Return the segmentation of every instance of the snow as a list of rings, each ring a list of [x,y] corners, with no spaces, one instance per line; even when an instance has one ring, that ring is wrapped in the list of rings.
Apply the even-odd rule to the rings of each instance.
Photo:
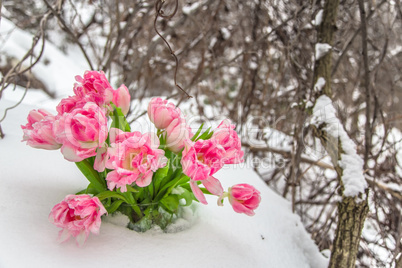
[[[20,142],[22,135],[20,125],[25,123],[29,110],[37,107],[23,104],[10,111],[2,125],[3,129],[7,129],[5,140],[1,140],[0,163],[2,171],[2,186],[0,190],[0,213],[2,220],[0,224],[0,267],[52,267],[56,265],[60,267],[108,266],[129,267],[134,259],[137,266],[152,267],[188,267],[189,262],[194,267],[274,267],[327,267],[328,260],[322,256],[304,228],[298,216],[291,213],[290,204],[267,187],[251,169],[245,166],[224,168],[216,174],[225,188],[237,183],[245,182],[253,185],[261,191],[262,202],[254,217],[235,213],[226,201],[224,207],[217,207],[215,197],[208,197],[209,206],[198,205],[194,207],[194,214],[190,211],[187,216],[172,226],[168,234],[156,228],[145,233],[137,233],[124,227],[126,220],[123,215],[109,216],[103,221],[99,236],[91,235],[84,247],[78,248],[73,241],[61,244],[56,243],[58,228],[48,222],[48,215],[52,207],[67,195],[86,187],[87,183],[73,163],[65,161],[59,151],[49,151],[33,149]],[[3,100],[1,109],[10,106],[15,102]],[[193,261],[196,255],[198,261]]]
[[[323,57],[331,50],[332,46],[328,44],[324,43],[317,43],[315,47],[315,60],[318,60]]]
[[[184,14],[189,15],[195,11],[195,10],[199,8],[200,4],[200,2],[195,2],[195,3],[183,7],[182,10]]]
[[[224,40],[226,40],[230,38],[231,37],[231,33],[230,32],[227,28],[224,27],[220,29],[220,31]]]
[[[323,9],[322,9],[316,14],[315,18],[312,22],[312,23],[314,26],[318,26],[322,23],[323,13]]]
[[[249,68],[252,70],[256,70],[258,68],[258,64],[256,62],[252,61],[249,63]]]
[[[302,27],[303,30],[308,30],[313,29],[312,25],[309,23],[308,23],[303,26]],[[310,22],[313,23],[314,23],[314,21]]]
[[[314,91],[319,92],[323,89],[326,83],[325,79],[323,77],[319,77],[315,85],[314,86]]]
[[[34,75],[44,83],[49,91],[53,92],[56,88],[57,90],[58,97],[65,97],[72,94],[71,91],[71,86],[75,82],[74,77],[78,74],[83,74],[88,67],[84,64],[82,64],[85,60],[82,55],[77,53],[73,55],[67,55],[63,53],[55,46],[51,43],[47,41],[45,44],[45,49],[41,59],[32,71]],[[18,60],[22,58],[31,47],[32,43],[33,35],[18,28],[11,22],[2,16],[1,21],[0,35],[1,37],[0,45],[1,53],[14,57]],[[39,53],[40,44],[37,45],[38,49],[34,49],[36,55]]]
[[[338,162],[339,166],[343,169],[342,180],[344,186],[344,190],[343,194],[346,196],[356,196],[361,193],[364,194],[365,190],[368,186],[364,176],[363,167],[363,160],[357,153],[355,144],[348,136],[348,135],[344,129],[342,124],[336,116],[336,110],[332,104],[332,100],[326,95],[322,95],[317,100],[313,110],[312,124],[318,127],[323,124],[325,124],[323,130],[327,132],[327,134],[340,141],[342,148],[337,148],[343,150],[341,158]]]
[[[310,108],[314,106],[313,101],[312,103],[309,99],[309,101],[307,101],[306,106],[306,108]]]
[[[217,41],[217,39],[218,38],[215,37],[211,38],[211,40],[209,46],[210,49],[214,47]]]

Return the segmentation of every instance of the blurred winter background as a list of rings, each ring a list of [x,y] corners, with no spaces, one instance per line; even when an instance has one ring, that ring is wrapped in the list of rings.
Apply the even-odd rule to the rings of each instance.
[[[309,127],[309,115],[305,111],[314,92],[313,79],[317,30],[323,19],[323,1],[277,0],[232,1],[222,0],[180,0],[176,14],[170,20],[159,18],[155,24],[155,2],[146,0],[119,0],[115,1],[95,0],[2,0],[1,5],[0,46],[0,135],[10,134],[8,125],[2,123],[20,102],[54,109],[60,98],[71,95],[75,75],[82,75],[85,70],[104,70],[115,89],[123,82],[129,89],[133,100],[129,117],[133,124],[138,117],[143,116],[147,102],[151,96],[167,96],[191,115],[198,115],[197,122],[213,122],[227,116],[237,124],[237,130],[241,133],[247,162],[271,188],[291,202],[293,211],[299,215],[306,229],[321,250],[331,248],[336,226],[339,181],[329,158]],[[402,228],[402,133],[402,78],[402,4],[398,1],[365,1],[370,92],[368,99],[364,86],[365,75],[362,53],[362,39],[358,0],[344,0],[339,3],[332,53],[332,88],[334,104],[345,130],[357,145],[357,151],[366,161],[365,176],[370,186],[369,199],[370,210],[365,223],[357,258],[359,267],[396,267],[397,259],[402,250],[401,240]],[[155,28],[164,36],[179,60],[178,67],[164,42],[156,33]],[[174,12],[175,1],[165,1],[164,11],[167,16]],[[173,82],[177,71],[177,83],[193,97],[190,101]],[[367,147],[364,139],[369,130],[371,143]]]

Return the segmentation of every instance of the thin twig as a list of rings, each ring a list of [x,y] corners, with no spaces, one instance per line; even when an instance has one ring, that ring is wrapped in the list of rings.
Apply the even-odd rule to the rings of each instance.
[[[370,117],[371,111],[371,103],[370,80],[370,74],[368,60],[367,38],[366,15],[364,5],[364,0],[358,0],[359,9],[360,13],[361,21],[361,27],[360,27],[362,35],[362,51],[364,68],[363,85],[364,83],[366,102],[366,109],[365,140],[364,167],[366,170],[368,161],[371,145],[371,138],[372,138]]]
[[[13,109],[17,107],[20,103],[21,104],[25,97],[27,93],[30,83],[30,81],[28,81],[28,82],[23,95],[17,103],[11,106],[6,108],[4,111],[3,117],[0,119],[0,123],[3,122],[6,117],[8,111]]]
[[[44,29],[45,25],[50,14],[50,12],[49,12],[45,14],[41,20],[40,25],[40,32],[39,32],[34,36],[33,41],[31,47],[18,63],[14,65],[14,67],[10,69],[1,81],[0,98],[1,98],[3,91],[7,88],[10,83],[9,80],[13,77],[24,74],[24,73],[28,71],[38,63],[41,58],[43,54],[45,42]],[[29,65],[29,66],[22,70],[21,69],[23,63],[29,56],[33,57],[34,50],[36,46],[41,38],[42,40],[41,48],[39,54],[36,58],[36,60]]]
[[[28,71],[31,71],[32,67],[36,65],[42,57],[44,49],[45,41],[45,31],[44,29],[48,18],[51,12],[47,12],[42,18],[40,22],[40,32],[35,35],[31,48],[28,51],[18,63],[14,65],[14,67],[9,70],[1,82],[0,99],[3,92],[10,84],[9,80],[13,77],[20,75]],[[28,80],[24,93],[20,100],[12,106],[5,109],[3,116],[0,120],[0,124],[5,119],[8,111],[17,107],[24,99],[30,86],[30,80]],[[40,39],[42,39],[42,43],[40,51],[38,55],[33,62],[34,54],[33,56],[34,49],[38,43]],[[30,65],[26,68],[22,70],[21,69],[23,62],[31,55],[31,60]],[[0,125],[0,139],[4,139],[5,135]]]
[[[355,32],[353,36],[349,39],[346,46],[345,47],[334,65],[333,70],[332,68],[331,75],[333,76],[336,72],[339,66],[339,65],[343,58],[344,57],[351,46],[354,40],[358,35],[362,29],[360,26]],[[387,2],[388,1],[384,0],[378,4],[377,5],[371,12],[367,15],[366,20],[369,20],[374,14],[383,4]]]
[[[269,152],[282,155],[283,157],[287,158],[291,158],[291,153],[289,150],[285,150],[276,148],[268,147],[261,147],[263,148],[253,147],[252,145],[242,142],[242,146],[248,148],[252,151],[259,152],[257,151],[264,152]],[[315,161],[315,160],[304,157],[301,157],[301,161],[305,163],[317,166],[322,168],[335,170],[334,169],[334,167],[330,164],[328,164],[319,160]]]
[[[61,24],[67,33],[73,38],[75,42],[79,47],[83,54],[91,70],[94,70],[94,68],[90,59],[83,46],[76,36],[67,25],[63,18],[59,15],[60,11],[61,10],[57,11],[46,1],[48,0],[43,0],[46,5]]]
[[[163,0],[158,0],[155,4],[156,15],[155,18],[154,23],[154,27],[155,31],[160,38],[161,38],[168,48],[170,52],[170,54],[174,57],[176,64],[176,66],[174,76],[174,80],[175,86],[179,88],[187,97],[188,98],[192,98],[192,96],[187,93],[177,82],[177,80],[178,64],[179,64],[178,59],[167,40],[163,37],[157,29],[157,28],[156,24],[159,17],[166,19],[171,19],[176,13],[178,9],[178,0],[175,1],[175,7],[174,11],[170,14],[169,15],[165,15],[163,9],[162,11],[163,4],[166,2]]]
[[[147,114],[147,111],[144,111],[144,112],[140,114],[128,122],[130,124],[137,120],[146,114]]]

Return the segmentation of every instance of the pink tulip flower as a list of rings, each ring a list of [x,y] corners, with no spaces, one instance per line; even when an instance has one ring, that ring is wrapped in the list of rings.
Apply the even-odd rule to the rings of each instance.
[[[117,149],[115,148],[108,148],[105,146],[101,148],[98,148],[96,156],[94,165],[94,169],[98,171],[98,172],[102,172],[105,170],[105,166],[108,159],[110,158],[109,155],[116,154],[114,151]],[[109,131],[109,140],[110,144],[114,144],[114,147],[118,147],[119,146],[115,144],[121,143],[127,139],[138,134],[139,133],[125,132],[117,128],[111,128]]]
[[[24,126],[20,126],[24,129],[32,130],[34,124],[44,119],[48,116],[53,116],[51,113],[43,109],[38,109],[40,110],[31,110],[28,115],[27,119],[28,123]]]
[[[117,107],[121,108],[122,111],[124,115],[127,115],[128,112],[130,107],[130,103],[131,97],[127,88],[125,85],[121,85],[117,90],[113,91],[113,102],[116,106]]]
[[[161,98],[153,98],[149,104],[148,107],[148,115],[150,119],[151,122],[155,124],[156,128],[160,129],[164,129],[168,127],[171,122],[175,119],[180,117],[181,113],[179,109],[175,107],[175,105],[171,103],[166,100],[162,100]]]
[[[127,192],[127,185],[130,185],[135,182],[139,187],[146,187],[151,183],[153,174],[157,169],[164,167],[167,163],[167,159],[164,155],[164,150],[158,149],[159,145],[159,141],[156,135],[150,133],[142,134],[138,132],[125,133],[117,129],[111,129],[110,142],[111,140],[111,146],[108,150],[108,159],[105,166],[109,169],[113,169],[113,171],[109,172],[106,178],[109,189],[119,188],[123,192]]]
[[[224,164],[222,160],[225,153],[223,147],[213,140],[199,140],[195,143],[188,140],[185,143],[185,149],[183,150],[181,162],[183,169],[183,173],[189,177],[194,180],[206,180],[220,169],[221,169]]]
[[[45,110],[40,109],[38,110],[32,110],[29,114],[27,118],[28,122],[25,126],[21,126],[24,133],[22,141],[26,141],[28,145],[34,148],[50,150],[55,150],[60,148],[61,144],[56,141],[55,136],[53,130],[53,126],[55,121],[55,117]]]
[[[86,104],[83,108],[74,109],[71,113],[66,113],[56,121],[54,131],[56,135],[56,140],[62,144],[61,151],[67,161],[78,162],[89,157],[96,155],[96,149],[104,146],[108,133],[106,116],[102,109],[94,103],[91,102]]]
[[[260,192],[252,186],[248,184],[237,184],[230,188],[229,189],[229,200],[235,212],[239,213],[243,213],[249,216],[253,216],[255,214],[254,210],[258,207],[261,200]]]
[[[234,129],[235,129],[235,125],[231,124],[230,120],[226,119],[221,122],[221,123],[215,131],[211,138],[215,140],[224,148],[226,152],[223,160],[225,164],[236,164],[240,163],[244,161],[243,157],[244,153],[241,148],[241,141],[237,133]]]
[[[170,150],[175,153],[179,153],[184,147],[184,142],[192,137],[191,129],[186,123],[185,119],[178,117],[173,120],[168,126],[165,131],[166,143],[166,147]]]
[[[69,113],[74,109],[78,108],[82,108],[86,103],[86,100],[82,100],[80,97],[76,96],[71,96],[61,100],[59,104],[57,105],[56,109],[58,113],[60,116],[64,114],[65,113]]]
[[[74,92],[77,97],[88,102],[93,102],[102,107],[105,105],[109,105],[113,98],[113,89],[109,83],[103,71],[97,72],[99,71],[86,71],[83,76],[85,77],[77,76],[75,78],[77,82],[74,86]]]
[[[76,242],[78,246],[82,246],[85,243],[91,231],[94,234],[98,234],[100,228],[102,215],[108,213],[97,197],[92,197],[88,195],[67,195],[62,202],[54,206],[49,215],[49,220],[58,227],[63,228],[59,233],[59,241],[62,242],[69,240],[71,236],[76,238]]]
[[[183,151],[183,155],[181,162],[183,169],[183,173],[191,178],[190,182],[190,186],[197,200],[204,204],[207,204],[205,197],[198,185],[196,181],[201,181],[208,191],[218,196],[222,194],[223,190],[219,180],[215,179],[212,175],[218,171],[224,165],[222,159],[226,151],[214,140],[199,140],[194,143],[188,140],[185,143],[185,148]]]

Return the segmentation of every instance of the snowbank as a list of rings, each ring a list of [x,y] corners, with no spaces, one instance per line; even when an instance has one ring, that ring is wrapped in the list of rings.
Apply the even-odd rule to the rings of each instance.
[[[290,204],[267,187],[252,170],[245,167],[225,168],[216,174],[225,188],[237,183],[244,182],[254,185],[262,192],[262,202],[254,217],[250,217],[235,213],[227,202],[224,207],[217,207],[215,197],[208,197],[209,206],[197,205],[195,208],[195,214],[174,227],[185,229],[175,233],[163,233],[159,230],[152,230],[145,233],[137,233],[122,226],[120,218],[110,218],[102,223],[99,236],[91,235],[83,248],[77,248],[73,240],[62,244],[56,242],[58,228],[47,221],[51,208],[68,194],[73,193],[86,187],[87,183],[73,163],[65,161],[59,151],[47,151],[33,149],[20,142],[22,135],[20,125],[24,124],[29,110],[37,108],[24,104],[10,111],[2,126],[7,129],[5,140],[0,140],[0,161],[2,185],[0,189],[0,267],[90,267],[167,267],[271,267],[275,268],[304,267],[327,267],[328,261],[320,253],[304,228],[298,216],[291,213]],[[0,113],[13,102],[3,100]]]

